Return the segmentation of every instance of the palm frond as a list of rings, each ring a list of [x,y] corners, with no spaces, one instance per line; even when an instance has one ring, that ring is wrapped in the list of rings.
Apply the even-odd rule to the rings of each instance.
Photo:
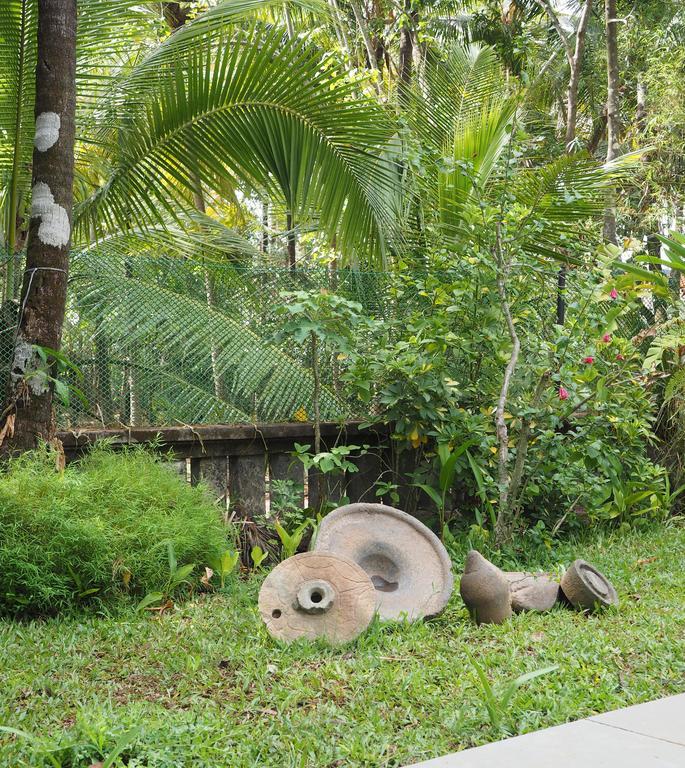
[[[7,0],[0,15],[0,187],[7,187],[1,239],[15,227],[14,219],[18,211],[18,196],[30,183],[30,162],[33,143],[34,125],[35,75],[36,58],[37,12],[35,0]]]
[[[511,197],[521,209],[528,211],[528,219],[537,224],[533,234],[522,227],[522,247],[529,252],[544,257],[564,260],[568,257],[564,250],[578,235],[577,227],[588,220],[600,218],[604,213],[606,202],[606,193],[620,181],[626,181],[645,152],[635,152],[624,155],[609,163],[602,165],[588,155],[565,155],[542,167],[523,171],[517,174],[511,185]]]
[[[458,46],[452,48],[446,60],[435,62],[427,68],[425,91],[415,94],[411,111],[411,124],[422,145],[434,153],[436,173],[430,175],[428,193],[435,201],[441,224],[449,228],[456,226],[461,219],[463,208],[476,190],[484,186],[492,173],[509,138],[511,125],[518,104],[502,86],[502,73],[494,49],[473,45],[466,48]]]
[[[114,359],[124,360],[145,379],[145,389],[167,403],[169,411],[188,421],[226,420],[245,421],[289,418],[302,407],[311,414],[314,382],[300,350],[294,348],[291,353],[271,340],[268,328],[249,304],[241,305],[242,291],[230,292],[230,281],[220,303],[210,303],[205,293],[205,280],[209,272],[217,288],[221,287],[224,276],[239,277],[224,269],[212,271],[212,262],[185,260],[183,270],[169,269],[169,262],[162,253],[150,258],[132,256],[131,241],[119,242],[112,239],[75,253],[70,279],[74,308],[79,323],[88,323],[106,337]],[[331,390],[324,388],[322,395],[322,413],[333,418],[345,412],[345,406]],[[222,379],[222,397],[216,395],[212,380],[213,373]],[[210,354],[213,348],[216,354],[214,371]]]
[[[281,29],[256,26],[229,39],[196,46],[186,58],[179,58],[155,74],[155,87],[145,97],[125,133],[116,130],[109,138],[111,155],[117,159],[112,175],[77,211],[77,220],[110,226],[139,226],[177,214],[180,188],[193,189],[198,175],[208,188],[221,176],[282,199],[298,217],[317,217],[321,229],[337,240],[342,253],[352,258],[365,252],[382,257],[386,234],[394,229],[394,216],[388,202],[394,194],[395,169],[381,154],[392,138],[392,125],[379,105],[355,96],[343,73],[322,69],[318,51],[304,41],[284,41]]]

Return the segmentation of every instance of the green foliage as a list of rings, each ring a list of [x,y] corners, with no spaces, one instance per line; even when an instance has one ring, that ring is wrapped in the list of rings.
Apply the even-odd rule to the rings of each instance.
[[[467,651],[467,656],[476,673],[479,683],[482,699],[486,707],[490,723],[495,730],[501,730],[505,724],[505,720],[510,714],[510,702],[518,688],[536,678],[558,670],[559,666],[557,664],[522,674],[502,686],[500,690],[495,690],[491,684],[484,670],[472,655]]]
[[[240,557],[240,553],[232,549],[225,549],[219,556],[214,558],[210,563],[211,568],[219,576],[220,582],[220,586],[223,590],[227,578],[232,574],[238,564]]]
[[[268,552],[263,551],[259,545],[255,545],[250,552],[250,557],[254,567],[256,571],[261,567],[262,563],[268,558]]]
[[[302,463],[306,472],[313,468],[324,474],[344,475],[346,473],[354,473],[358,471],[358,466],[350,459],[364,455],[368,452],[369,445],[360,446],[356,445],[341,445],[332,447],[329,451],[323,451],[316,454],[311,453],[309,444],[294,443],[296,459]]]
[[[292,530],[292,532],[288,532],[282,524],[277,520],[274,521],[274,528],[280,540],[282,549],[282,559],[286,559],[296,554],[302,542],[305,533],[307,529],[313,521],[309,519],[306,519]]]
[[[163,610],[168,606],[172,605],[175,594],[182,586],[190,584],[189,577],[195,568],[194,563],[179,566],[176,557],[173,542],[167,541],[168,575],[161,591],[148,592],[138,604],[136,610],[141,611],[146,609],[153,610],[157,607]]]
[[[292,337],[300,344],[310,341],[313,335],[322,343],[328,343],[340,356],[348,352],[354,339],[355,327],[363,322],[362,312],[363,308],[361,304],[322,289],[316,292],[298,291],[287,291],[280,293],[284,303],[276,309],[286,319],[279,330],[279,335]]]
[[[0,476],[0,567],[4,575],[0,592],[0,613],[7,615],[39,615],[74,609],[110,605],[128,596],[135,598],[154,593],[170,596],[189,578],[194,565],[208,564],[225,549],[228,533],[214,507],[201,489],[190,487],[164,465],[160,458],[139,448],[115,452],[101,445],[80,461],[59,472],[55,471],[55,455],[45,448],[12,461],[6,473]]]
[[[303,519],[304,512],[302,508],[303,489],[303,483],[299,483],[293,480],[272,480],[270,486],[270,508],[267,518],[277,518],[288,527],[299,524]]]

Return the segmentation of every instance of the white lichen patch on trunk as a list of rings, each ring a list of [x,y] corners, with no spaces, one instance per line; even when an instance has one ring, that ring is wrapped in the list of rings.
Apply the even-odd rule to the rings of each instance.
[[[70,227],[69,218],[66,210],[56,203],[48,185],[43,182],[37,182],[34,186],[32,192],[32,201],[31,214],[32,218],[40,218],[41,222],[38,231],[38,238],[46,245],[57,247],[62,247],[68,244],[70,236]]]
[[[43,112],[36,118],[34,144],[36,148],[39,152],[45,152],[53,146],[58,141],[61,124],[60,116],[54,112]]]
[[[45,372],[39,370],[39,357],[36,352],[34,346],[18,336],[14,351],[13,361],[10,376],[12,389],[16,391],[24,381],[35,396],[45,395],[49,388],[48,378]]]

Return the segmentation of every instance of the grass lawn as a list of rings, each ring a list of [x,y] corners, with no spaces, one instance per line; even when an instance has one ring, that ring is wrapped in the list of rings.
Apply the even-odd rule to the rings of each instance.
[[[616,583],[621,600],[620,608],[592,618],[561,608],[544,615],[518,615],[503,626],[475,627],[468,619],[457,590],[445,614],[427,623],[375,625],[352,645],[337,649],[318,644],[280,645],[268,637],[255,610],[259,580],[236,585],[229,594],[202,597],[157,620],[132,613],[114,618],[87,618],[28,623],[0,623],[0,723],[35,734],[40,744],[0,733],[0,766],[46,765],[50,746],[63,748],[49,755],[61,766],[85,766],[111,751],[120,734],[139,726],[140,733],[112,764],[134,766],[253,767],[399,766],[494,740],[504,735],[529,731],[607,710],[685,691],[685,528],[673,526],[646,534],[596,535],[595,541],[562,546],[549,556],[560,564],[581,556],[597,564]],[[469,650],[496,687],[523,673],[558,663],[559,669],[518,688],[498,729],[490,723]],[[547,563],[520,560],[523,568]]]

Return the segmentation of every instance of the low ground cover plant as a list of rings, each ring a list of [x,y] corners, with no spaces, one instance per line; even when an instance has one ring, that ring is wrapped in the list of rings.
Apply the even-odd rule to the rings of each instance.
[[[55,470],[55,454],[46,448],[15,459],[0,479],[0,616],[48,615],[85,606],[102,608],[125,599],[139,600],[147,594],[166,591],[169,581],[169,550],[173,551],[177,567],[191,571],[177,588],[186,589],[199,581],[200,571],[224,553],[230,536],[204,489],[191,487],[171,471],[158,456],[137,447],[116,452],[101,444],[83,459],[60,472]]]

